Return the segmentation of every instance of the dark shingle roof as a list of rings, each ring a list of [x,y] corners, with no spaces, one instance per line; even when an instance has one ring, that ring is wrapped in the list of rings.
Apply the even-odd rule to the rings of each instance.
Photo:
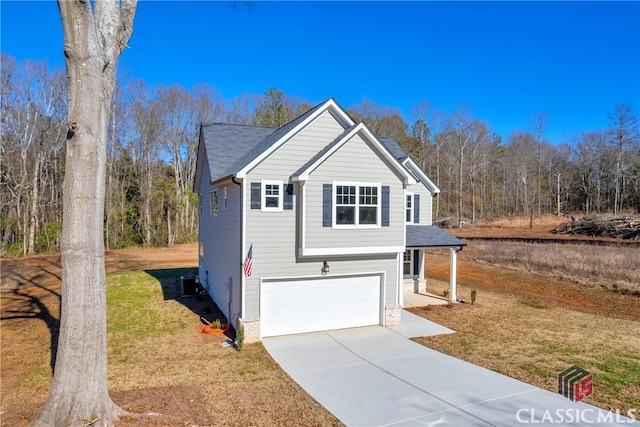
[[[202,127],[206,150],[208,154],[208,158],[212,181],[236,174],[248,165],[262,153],[268,149],[285,135],[317,110],[322,104],[320,104],[280,128],[219,123],[203,124]]]
[[[388,137],[379,137],[380,142],[382,142],[385,147],[393,154],[395,158],[401,161],[408,157],[399,145],[395,139]]]
[[[203,136],[212,180],[214,180],[231,175],[235,165],[257,146],[260,142],[273,133],[277,129],[265,127],[227,124],[223,123],[202,124]]]
[[[436,226],[416,225],[406,225],[406,248],[413,248],[436,247],[462,247],[467,245],[466,243]]]

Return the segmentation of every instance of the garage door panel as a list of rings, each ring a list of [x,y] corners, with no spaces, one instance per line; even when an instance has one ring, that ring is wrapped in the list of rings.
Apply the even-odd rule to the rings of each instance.
[[[295,280],[277,282],[263,281],[261,292],[261,327],[262,337],[380,324],[381,279],[379,275],[372,276]]]

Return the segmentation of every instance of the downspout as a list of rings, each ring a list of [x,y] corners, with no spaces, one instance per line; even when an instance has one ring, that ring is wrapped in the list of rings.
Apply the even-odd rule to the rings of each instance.
[[[231,177],[232,182],[240,187],[240,237],[241,241],[240,254],[240,258],[241,262],[240,267],[240,313],[235,314],[236,320],[236,325],[234,325],[237,329],[239,326],[239,319],[244,317],[245,311],[245,281],[246,279],[243,273],[242,263],[244,259],[245,249],[245,217],[244,204],[245,196],[244,192],[245,188],[242,182],[238,182],[234,176]],[[230,313],[230,317],[235,316]],[[230,323],[233,319],[229,319]]]

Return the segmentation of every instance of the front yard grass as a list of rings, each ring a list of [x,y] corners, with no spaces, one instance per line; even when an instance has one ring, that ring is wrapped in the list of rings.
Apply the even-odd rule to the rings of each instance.
[[[141,426],[210,426],[214,425],[237,426],[273,425],[288,426],[339,426],[340,422],[299,387],[271,358],[261,344],[245,344],[242,352],[230,347],[224,348],[219,344],[229,338],[202,334],[200,317],[193,309],[195,305],[209,304],[210,297],[199,302],[197,296],[180,298],[178,276],[194,274],[193,268],[115,273],[107,275],[108,378],[110,394],[116,403],[133,414],[116,423],[118,427]],[[43,404],[52,380],[49,345],[52,333],[39,320],[17,319],[2,328],[17,329],[12,338],[24,341],[20,349],[3,346],[3,364],[8,363],[14,372],[21,372],[13,387],[2,390],[1,426],[26,426]],[[57,299],[47,296],[45,302],[53,312],[57,312]],[[27,330],[29,337],[22,340]]]
[[[165,422],[194,422],[189,412],[200,411],[199,422],[214,425],[341,425],[338,421],[289,378],[271,358],[260,343],[245,345],[241,352],[231,347],[222,348],[220,344],[230,338],[209,336],[200,332],[202,323],[195,307],[204,305],[215,313],[215,306],[208,296],[179,297],[179,276],[194,274],[190,269],[177,270],[161,270],[149,273],[141,272],[114,274],[108,277],[109,382],[111,391],[128,396],[135,394],[136,390],[164,390],[176,392],[186,387],[197,390],[191,403],[182,408],[184,415],[172,414]],[[167,403],[148,398],[149,408],[139,408],[145,411],[160,411]],[[127,409],[127,401],[116,401]],[[130,425],[132,420],[124,418],[124,425]],[[205,314],[209,321],[213,321],[212,315]],[[148,425],[148,420],[139,425]]]
[[[431,348],[557,393],[557,374],[576,363],[594,375],[594,393],[584,401],[605,409],[626,413],[631,409],[638,411],[640,405],[640,322],[574,311],[560,307],[535,304],[518,296],[481,289],[478,293],[476,305],[464,304],[425,307],[410,310],[417,314],[457,331],[455,334],[420,338],[416,341]],[[428,279],[428,292],[439,293],[448,288],[448,283]],[[471,286],[458,286],[458,296],[470,301]]]

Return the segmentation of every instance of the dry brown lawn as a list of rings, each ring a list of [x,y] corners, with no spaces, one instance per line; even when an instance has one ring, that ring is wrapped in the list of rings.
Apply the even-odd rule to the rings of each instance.
[[[434,349],[552,391],[557,391],[557,374],[576,363],[594,374],[595,392],[586,401],[602,408],[624,410],[640,408],[640,298],[536,274],[518,269],[506,269],[468,262],[463,259],[465,249],[460,255],[458,297],[467,300],[463,304],[424,307],[410,310],[415,313],[455,330],[456,334],[415,339],[420,343]],[[433,252],[427,257],[428,291],[439,295],[450,287],[445,280],[448,257]],[[470,305],[472,288],[477,290],[476,304]]]
[[[203,337],[198,330],[201,324],[199,314],[209,302],[175,297],[175,277],[186,272],[197,264],[197,245],[186,245],[168,249],[131,249],[107,252],[109,314],[109,384],[113,399],[125,409],[137,414],[123,419],[117,426],[300,425],[340,425],[338,421],[308,395],[279,368],[260,344],[247,345],[241,352],[219,346],[222,338]],[[465,259],[470,250],[466,248],[459,256],[459,296],[469,300],[472,287],[478,290],[477,303],[417,309],[416,313],[456,330],[456,334],[417,340],[428,346],[550,390],[555,391],[557,373],[576,363],[595,374],[595,393],[588,401],[604,408],[619,409],[640,408],[640,298],[581,284],[552,275],[540,275],[520,269],[494,266]],[[2,260],[1,384],[0,417],[2,426],[25,426],[44,402],[51,379],[51,339],[57,328],[60,287],[59,256]],[[435,252],[426,259],[430,291],[441,292],[449,285],[439,280],[448,279],[448,256]]]
[[[271,358],[261,344],[248,344],[242,351],[220,347],[229,337],[204,336],[200,331],[202,313],[212,321],[215,316],[215,306],[209,298],[190,297],[179,298],[178,275],[192,274],[197,261],[197,247],[191,244],[169,249],[129,249],[107,253],[108,280],[109,386],[112,398],[124,409],[137,415],[122,418],[116,426],[256,426],[341,425],[341,423],[291,380]],[[10,427],[26,426],[44,403],[51,380],[51,338],[56,330],[59,313],[60,275],[58,257],[35,257],[19,260],[2,260],[1,387],[0,425]]]

